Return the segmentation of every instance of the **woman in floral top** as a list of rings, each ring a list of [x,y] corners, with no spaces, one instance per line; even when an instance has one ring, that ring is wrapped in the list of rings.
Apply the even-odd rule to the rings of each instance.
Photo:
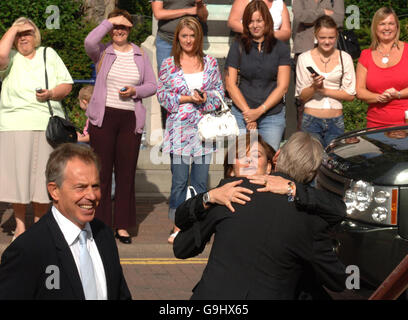
[[[221,77],[216,59],[203,53],[203,34],[201,26],[194,17],[185,17],[179,23],[175,32],[171,57],[167,58],[162,64],[159,76],[157,96],[160,104],[169,112],[166,122],[163,151],[170,154],[172,177],[172,184],[169,207],[169,217],[173,222],[176,208],[185,200],[190,175],[190,184],[199,193],[207,190],[208,171],[213,149],[213,141],[203,142],[198,135],[197,124],[205,112],[213,111],[220,108],[221,102],[216,95],[216,91],[223,95],[223,87]],[[168,240],[171,244],[177,234],[178,230],[175,226]]]

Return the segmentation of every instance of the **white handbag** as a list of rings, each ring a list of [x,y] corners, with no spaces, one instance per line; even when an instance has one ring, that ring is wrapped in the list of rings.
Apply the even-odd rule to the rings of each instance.
[[[194,187],[193,186],[189,186],[187,187],[186,200],[187,200],[197,195],[197,193]]]
[[[217,138],[222,138],[230,136],[239,136],[239,128],[237,122],[235,118],[232,114],[229,108],[218,91],[214,91],[219,99],[220,99],[221,103],[221,110],[213,111],[207,114],[205,114],[198,124],[198,131],[199,135],[202,140],[213,140]]]

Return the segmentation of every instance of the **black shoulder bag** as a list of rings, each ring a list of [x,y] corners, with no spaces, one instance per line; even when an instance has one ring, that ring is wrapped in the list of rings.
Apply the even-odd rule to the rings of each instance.
[[[63,106],[64,111],[65,119],[58,116],[54,114],[49,99],[47,102],[50,114],[51,115],[46,129],[46,138],[49,144],[54,148],[63,143],[77,143],[77,135],[75,126],[68,120],[67,112],[65,106]],[[46,89],[48,89],[48,78],[46,66],[46,48],[44,48],[44,55],[45,77]]]
[[[346,52],[354,59],[356,59],[360,57],[361,51],[358,41],[357,37],[352,29],[348,30],[349,29],[339,29],[338,32],[338,37],[337,48]]]
[[[339,28],[338,31],[338,36],[337,47],[338,49],[347,52],[354,59],[356,59],[360,57],[361,51],[357,36],[356,35],[352,29]],[[331,0],[331,4],[334,11],[334,0]]]

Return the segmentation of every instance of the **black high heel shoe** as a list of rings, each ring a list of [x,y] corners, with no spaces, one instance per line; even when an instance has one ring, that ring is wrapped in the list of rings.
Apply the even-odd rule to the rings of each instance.
[[[119,241],[125,244],[131,244],[132,240],[131,241],[131,236],[123,236],[119,235],[118,230],[119,229],[116,229],[115,234],[115,238],[119,239]]]

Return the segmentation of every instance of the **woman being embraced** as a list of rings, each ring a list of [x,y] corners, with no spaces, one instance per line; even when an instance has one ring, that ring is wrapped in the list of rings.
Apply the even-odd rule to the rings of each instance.
[[[55,115],[65,117],[60,101],[71,92],[73,81],[62,60],[52,48],[47,48],[46,55],[46,63],[48,78],[48,89],[45,88],[44,47],[41,47],[41,36],[38,27],[29,19],[22,17],[17,19],[0,40],[0,77],[2,84],[0,107],[0,178],[2,182],[0,188],[0,201],[12,203],[16,220],[15,238],[26,230],[25,219],[26,205],[32,201],[34,210],[34,222],[38,221],[40,217],[46,213],[50,202],[47,191],[44,172],[49,155],[52,151],[52,147],[46,141],[45,132],[50,116],[47,101],[49,99]]]
[[[236,212],[233,206],[244,205],[251,201],[251,196],[256,192],[265,192],[288,195],[288,201],[292,201],[301,210],[319,216],[332,226],[338,223],[340,219],[346,217],[345,205],[341,198],[325,190],[318,190],[308,184],[313,178],[321,163],[303,162],[301,170],[310,173],[301,179],[296,173],[299,169],[298,164],[293,158],[283,157],[279,158],[282,149],[276,151],[257,134],[252,132],[238,137],[229,147],[224,160],[224,177],[217,187],[205,192],[198,194],[182,203],[176,210],[176,225],[183,230],[190,228],[195,221],[203,219],[211,207],[215,205],[225,205],[232,213]],[[296,149],[299,155],[315,152],[318,159],[321,147],[311,149],[303,144],[306,139],[306,133],[298,132],[292,135],[290,139],[295,141]],[[292,182],[286,178],[275,174],[277,162],[281,172],[288,172],[292,173],[296,182]],[[257,189],[252,190],[242,186],[248,181],[253,184],[258,185]],[[229,182],[233,176],[241,179]],[[320,145],[318,141],[316,145]]]
[[[377,10],[373,17],[371,28],[371,38],[372,40],[370,48],[362,51],[357,66],[357,97],[368,104],[367,121],[367,127],[400,125],[404,125],[404,113],[408,108],[408,51],[407,44],[399,40],[400,30],[400,24],[397,16],[392,8],[383,7]]]
[[[85,49],[88,55],[97,66],[98,71],[93,94],[86,113],[90,122],[89,126],[90,144],[101,159],[101,169],[100,176],[102,197],[96,212],[96,216],[109,226],[116,228],[116,236],[122,243],[131,243],[131,238],[127,230],[135,225],[136,221],[135,192],[135,174],[142,133],[145,121],[146,112],[141,100],[155,94],[157,87],[152,66],[146,54],[136,45],[127,41],[132,25],[131,15],[125,10],[116,9],[109,14],[107,19],[89,33],[85,40]],[[112,226],[112,210],[111,191],[113,166],[115,170],[115,197],[114,220]],[[107,33],[112,40],[107,45],[101,42]]]
[[[351,57],[348,53],[335,49],[338,35],[337,26],[334,20],[328,16],[322,16],[315,21],[315,36],[317,40],[317,47],[300,55],[298,59],[296,71],[297,76],[296,83],[296,96],[300,98],[304,104],[305,108],[301,126],[302,130],[310,133],[316,136],[325,148],[332,139],[344,133],[344,122],[342,110],[342,101],[353,101],[355,94],[355,76],[354,65]]]
[[[160,104],[169,112],[166,123],[163,147],[163,152],[169,153],[171,161],[172,181],[169,208],[169,218],[173,221],[176,208],[185,201],[189,177],[190,175],[190,184],[199,193],[207,190],[208,171],[214,144],[203,144],[198,134],[197,124],[201,120],[203,113],[216,110],[222,104],[215,92],[223,95],[223,89],[221,77],[216,59],[203,53],[203,32],[200,24],[194,17],[184,17],[178,24],[173,41],[172,56],[164,60],[159,76],[157,96]],[[169,238],[169,242],[172,242],[178,230],[174,229],[172,234]],[[191,175],[189,173],[191,165]]]
[[[288,89],[290,77],[290,54],[288,45],[275,38],[272,26],[273,22],[267,6],[263,1],[256,0],[249,3],[243,12],[243,35],[231,45],[226,62],[226,87],[230,96],[233,100],[232,113],[235,117],[241,131],[257,129],[259,133],[267,143],[277,150],[279,146],[285,126],[285,109],[284,96]],[[237,87],[238,70],[240,77],[240,83]]]

